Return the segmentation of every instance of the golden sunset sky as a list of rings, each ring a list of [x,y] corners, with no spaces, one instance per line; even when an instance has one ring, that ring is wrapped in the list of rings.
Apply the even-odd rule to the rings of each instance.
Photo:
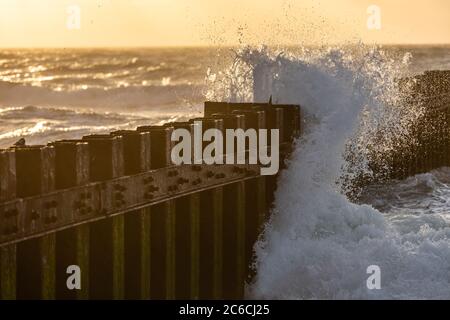
[[[0,0],[0,47],[72,47],[175,46],[212,45],[235,45],[241,42],[256,44],[318,44],[355,41],[386,43],[426,44],[431,43],[439,44],[450,43],[450,0],[444,0],[177,0]],[[371,30],[367,29],[367,8],[371,5],[377,5],[381,10],[381,30]],[[80,29],[68,29],[67,24],[69,17],[67,10],[70,5],[77,5],[81,10]]]

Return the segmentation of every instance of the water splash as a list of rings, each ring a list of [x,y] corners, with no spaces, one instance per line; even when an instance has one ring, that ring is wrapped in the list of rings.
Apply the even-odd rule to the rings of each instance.
[[[239,52],[231,68],[214,79],[210,95],[231,101],[264,99],[266,94],[272,94],[275,102],[301,104],[307,120],[306,133],[296,145],[287,169],[281,174],[272,217],[261,240],[256,247],[257,259],[256,264],[257,276],[248,289],[248,296],[254,298],[333,299],[408,298],[450,298],[450,257],[449,224],[440,224],[438,229],[422,220],[424,228],[419,234],[415,229],[399,231],[398,227],[372,206],[351,203],[342,190],[341,178],[348,168],[346,154],[349,144],[360,143],[356,149],[359,159],[351,165],[361,165],[361,170],[367,171],[367,157],[371,149],[363,146],[376,147],[375,154],[394,148],[400,139],[407,140],[409,124],[420,116],[420,107],[403,110],[398,109],[402,99],[397,79],[405,65],[389,57],[380,49],[358,46],[350,48],[305,49],[295,54],[272,53],[264,48],[256,50],[246,49]],[[367,268],[370,264],[380,266],[382,274],[382,289],[373,291],[366,288]],[[380,141],[380,133],[395,132],[397,140],[384,136]],[[434,238],[429,235],[434,232],[442,236]]]

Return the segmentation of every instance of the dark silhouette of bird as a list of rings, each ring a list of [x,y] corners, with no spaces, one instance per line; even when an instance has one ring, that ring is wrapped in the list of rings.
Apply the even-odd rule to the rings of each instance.
[[[272,95],[270,95],[270,98],[268,103],[270,107],[271,105],[272,107]]]
[[[21,147],[26,146],[26,140],[23,138],[20,139],[16,142],[14,144],[15,147]]]

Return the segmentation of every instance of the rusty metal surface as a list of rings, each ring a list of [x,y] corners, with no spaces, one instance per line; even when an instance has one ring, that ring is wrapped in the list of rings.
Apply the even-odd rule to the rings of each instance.
[[[20,198],[0,204],[0,246],[21,241],[80,224],[105,218],[137,209],[196,192],[259,176],[259,165],[183,165],[163,168],[131,176],[126,176],[101,182],[91,183],[86,185],[26,198]]]
[[[65,140],[52,143],[47,146],[31,146],[0,152],[1,175],[0,192],[0,246],[18,242],[82,224],[129,212],[186,195],[257,177],[260,173],[260,165],[193,165],[171,166],[170,153],[174,144],[171,140],[171,134],[174,128],[185,127],[193,129],[192,121],[200,121],[204,131],[210,128],[282,128],[286,138],[281,137],[280,154],[283,160],[290,151],[292,138],[298,134],[300,117],[299,106],[262,104],[227,104],[206,102],[205,107],[205,117],[194,119],[184,123],[170,123],[164,126],[143,126],[134,131],[117,131],[107,135],[88,135],[79,140]],[[17,188],[17,194],[8,194]]]

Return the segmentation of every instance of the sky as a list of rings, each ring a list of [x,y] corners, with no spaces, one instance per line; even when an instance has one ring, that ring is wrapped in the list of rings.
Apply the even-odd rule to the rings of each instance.
[[[118,47],[235,45],[240,44],[323,44],[360,41],[368,43],[442,44],[450,42],[450,0],[444,0],[172,0],[0,0],[0,47]]]

